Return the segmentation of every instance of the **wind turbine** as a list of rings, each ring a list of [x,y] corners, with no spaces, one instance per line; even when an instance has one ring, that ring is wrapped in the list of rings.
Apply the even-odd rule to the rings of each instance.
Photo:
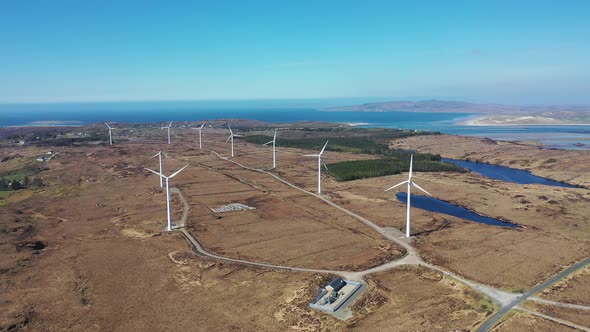
[[[170,190],[169,181],[187,167],[190,165],[187,165],[182,168],[171,175],[170,176],[166,176],[161,173],[154,171],[150,169],[146,168],[145,169],[153,173],[158,175],[166,180],[166,185],[167,205],[167,230],[171,232],[171,221],[172,215],[171,217],[170,196]]]
[[[430,196],[433,196],[417,184],[413,182],[412,177],[413,159],[413,155],[411,155],[410,163],[409,174],[408,180],[404,181],[393,186],[384,191],[388,191],[395,188],[399,186],[407,183],[407,210],[406,233],[406,238],[410,238],[410,205],[411,187],[413,186],[417,188],[425,193]]]
[[[199,148],[202,149],[202,130],[205,124],[205,122],[203,122],[203,123],[199,128],[195,128],[198,129],[199,133]]]
[[[328,143],[328,141],[326,141],[325,145],[324,145],[319,154],[305,155],[303,156],[313,157],[317,157],[318,159],[318,194],[321,194],[321,166],[323,165],[326,169],[327,170],[328,169],[324,162],[323,164],[322,161],[322,155]]]
[[[228,128],[230,132],[230,135],[226,141],[226,143],[231,140],[231,156],[233,159],[234,155],[234,137],[242,137],[239,135],[234,134],[229,124],[228,123]]]
[[[171,126],[173,122],[171,121],[169,125],[161,128],[162,129],[167,129],[168,140],[168,144],[171,144]]]
[[[152,159],[158,156],[159,156],[159,173],[162,174],[163,174],[162,159],[162,155],[163,155],[162,151],[160,151],[155,155],[150,158],[151,159]],[[163,179],[164,178],[160,177],[160,187],[163,187]]]
[[[111,146],[112,144],[112,130],[115,129],[111,127],[107,124],[109,123],[105,123],[105,124],[108,128],[109,132],[109,140]]]
[[[277,130],[279,129],[275,129],[273,140],[266,143],[263,145],[267,145],[271,143],[272,143],[273,153],[273,169],[276,168],[276,142]]]

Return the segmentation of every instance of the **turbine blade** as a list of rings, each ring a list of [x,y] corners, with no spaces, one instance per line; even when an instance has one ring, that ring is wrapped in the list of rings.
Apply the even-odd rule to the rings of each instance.
[[[204,126],[205,124],[205,123],[204,121],[203,123],[200,127],[201,130]]]
[[[106,122],[105,124],[110,130],[111,128]]]
[[[187,165],[183,167],[182,168],[171,175],[169,177],[170,179],[174,177],[187,167],[190,165]]]
[[[309,155],[304,155],[302,156],[311,157],[319,157],[319,155],[317,154],[307,154]]]
[[[144,169],[149,171],[155,174],[165,178],[165,177],[164,175],[160,173],[155,171],[148,168],[144,168]]]
[[[319,154],[320,156],[324,151],[325,149],[328,144],[328,142],[327,140],[324,146],[321,150]]]
[[[385,190],[385,192],[386,192],[399,186],[404,184],[408,183],[407,179],[406,181],[401,182]]]
[[[274,142],[276,140],[277,132],[278,129],[275,129],[273,140]]]
[[[413,182],[411,182],[412,185],[425,193],[430,196],[432,196],[431,194],[421,187],[415,183]]]
[[[161,152],[158,152],[157,154],[149,158],[152,159],[159,156]]]
[[[173,122],[172,120],[168,126],[168,128],[170,128]]]
[[[324,168],[327,170],[329,170],[326,164],[324,162],[323,164]]]
[[[263,145],[267,145],[271,143],[273,143],[273,141],[269,141],[271,142],[264,143]]]
[[[412,177],[413,161],[413,155],[412,153],[410,161],[409,176],[410,180]]]
[[[232,138],[233,134],[229,136],[225,142],[227,143],[231,138]]]

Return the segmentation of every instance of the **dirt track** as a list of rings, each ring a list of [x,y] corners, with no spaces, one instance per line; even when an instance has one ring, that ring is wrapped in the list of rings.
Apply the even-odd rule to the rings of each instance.
[[[494,301],[502,306],[501,310],[482,325],[478,330],[487,331],[494,325],[496,321],[527,298],[549,287],[558,280],[589,264],[590,259],[579,263],[531,290],[525,294],[512,294],[481,284],[467,280],[441,268],[427,263],[421,260],[413,247],[403,240],[403,233],[395,229],[386,230],[365,218],[358,215],[332,202],[321,195],[307,191],[266,170],[248,167],[212,151],[219,158],[228,161],[251,171],[264,173],[293,188],[320,199],[329,205],[342,211],[371,227],[384,237],[401,245],[407,250],[407,255],[401,259],[378,266],[368,270],[358,272],[350,271],[336,271],[298,268],[266,264],[228,258],[210,253],[203,249],[196,239],[183,229],[181,231],[199,252],[209,257],[262,267],[293,271],[335,274],[353,280],[361,280],[366,276],[371,274],[385,271],[403,265],[423,265],[437,270],[460,281],[481,292],[491,297]],[[577,326],[573,322],[570,326]],[[555,321],[563,321],[556,318]],[[536,313],[541,316],[545,315]]]
[[[38,259],[21,260],[22,267],[8,267],[15,279],[8,279],[11,285],[26,285],[21,289],[15,290],[9,285],[11,302],[20,297],[31,299],[37,306],[34,326],[39,329],[47,326],[69,328],[76,326],[92,329],[91,327],[139,329],[157,325],[176,313],[177,326],[189,327],[183,308],[205,312],[210,318],[197,316],[207,327],[221,329],[223,325],[213,322],[223,316],[227,303],[252,307],[252,315],[238,316],[252,318],[255,323],[242,325],[238,318],[222,321],[238,329],[278,326],[271,308],[292,296],[289,292],[294,291],[303,302],[296,308],[306,308],[305,300],[314,295],[305,293],[302,297],[300,289],[311,289],[323,283],[305,271],[321,271],[307,268],[298,273],[260,269],[248,262],[226,260],[223,252],[213,260],[200,258],[182,250],[184,245],[180,238],[168,233],[161,233],[162,195],[141,172],[133,167],[142,153],[155,147],[114,147],[110,149],[71,149],[61,158],[56,158],[53,171],[59,180],[59,189],[48,188],[46,193],[27,201],[25,195],[13,196],[25,203],[17,205],[23,212],[18,218],[31,215],[42,232],[32,239],[49,242],[48,248],[39,250]],[[252,178],[247,175],[250,170],[238,174],[234,180],[266,190],[277,187],[278,179],[265,173]],[[175,217],[186,211],[187,216],[201,215],[201,207],[190,197],[190,202],[184,202],[174,194],[173,203]],[[352,209],[356,215],[360,214],[394,238],[400,234],[397,229],[381,222],[359,209]],[[400,265],[400,261],[396,260],[375,268],[354,272],[352,277],[372,274],[378,269],[389,269]],[[146,315],[143,326],[126,322],[130,313]],[[402,268],[393,273],[382,274],[384,279],[396,280],[398,274],[407,277],[415,276]],[[75,309],[80,303],[64,303],[72,289],[80,296],[81,310]],[[290,181],[300,188],[315,188],[305,180],[312,175]],[[165,315],[159,315],[162,310],[150,306],[154,299],[175,310],[167,310]],[[397,289],[390,299],[399,305],[405,293],[403,287]],[[181,191],[200,184],[184,180],[192,177],[188,175],[182,179]],[[255,291],[258,295],[249,302],[235,299]],[[245,165],[269,152],[263,151],[254,158],[238,157]],[[274,289],[283,283],[283,279],[289,280],[292,284],[268,294],[268,288]],[[243,282],[255,289],[240,294],[238,286]],[[115,301],[121,301],[122,293],[131,300],[109,309]],[[324,206],[325,201],[301,191],[304,195]],[[25,220],[9,225],[21,229],[29,222]],[[510,298],[515,294],[497,293],[492,296],[499,300],[505,295]],[[294,165],[300,171],[313,173],[314,169]],[[64,197],[61,201],[45,199],[43,195]],[[436,302],[429,302],[433,309],[449,304]],[[170,152],[179,155],[188,148],[184,146]],[[307,314],[286,318],[295,323]],[[71,315],[64,317],[57,308],[66,308]],[[175,308],[173,301],[164,301],[165,297],[184,303]],[[32,275],[24,274],[28,265],[33,264]],[[424,312],[406,312],[407,318]],[[222,166],[225,172],[231,174],[237,171]],[[36,285],[47,285],[51,292],[41,289]],[[372,229],[377,230],[360,219],[354,219]],[[328,188],[334,188],[334,183],[327,179]],[[254,147],[242,145],[249,153]],[[279,317],[295,307],[290,305]],[[37,248],[33,241],[25,247]],[[328,190],[327,200],[332,201],[333,197]],[[272,171],[274,175],[281,178],[282,173]],[[222,297],[214,297],[221,292],[228,293]],[[333,153],[330,158],[339,158],[339,154]],[[93,306],[90,311],[86,305],[87,301]],[[30,311],[23,310],[26,320]],[[260,181],[265,176],[271,182]],[[441,312],[441,318],[451,312]],[[215,261],[225,259],[228,264]],[[71,284],[69,273],[76,284]],[[279,325],[286,330],[290,325]],[[411,288],[417,284],[404,284]],[[178,162],[169,167],[179,167]],[[221,288],[212,287],[217,282]],[[405,310],[408,306],[395,307]],[[421,324],[428,324],[424,318]],[[253,265],[249,269],[244,264]],[[423,325],[435,329],[433,325]]]

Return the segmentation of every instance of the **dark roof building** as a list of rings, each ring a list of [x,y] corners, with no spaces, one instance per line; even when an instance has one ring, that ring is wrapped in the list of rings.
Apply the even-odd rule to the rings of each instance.
[[[332,288],[334,292],[337,292],[345,286],[346,286],[347,283],[341,278],[337,278],[330,282],[330,284],[328,286]]]

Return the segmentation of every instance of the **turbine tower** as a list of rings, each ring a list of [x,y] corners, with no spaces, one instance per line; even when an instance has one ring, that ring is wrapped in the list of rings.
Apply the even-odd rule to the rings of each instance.
[[[198,129],[199,133],[199,148],[202,149],[202,130],[205,124],[205,121],[199,128],[195,128]]]
[[[323,165],[326,169],[327,170],[328,169],[324,162],[323,164],[322,161],[322,155],[328,143],[328,141],[326,141],[325,145],[324,145],[319,154],[305,155],[303,156],[313,157],[317,157],[318,159],[318,194],[321,194],[321,166]]]
[[[168,126],[163,127],[160,129],[167,129],[168,143],[169,144],[171,144],[171,126],[173,122],[171,121]]]
[[[273,140],[266,143],[263,145],[267,145],[271,143],[272,143],[273,155],[273,169],[276,168],[276,142],[277,130],[279,129],[275,129]]]
[[[162,155],[163,155],[162,151],[160,151],[155,155],[150,158],[151,159],[152,159],[158,156],[159,156],[159,173],[162,174],[163,174],[162,159]],[[163,185],[163,179],[164,178],[160,177],[160,186],[162,189]]]
[[[230,135],[226,141],[226,143],[231,140],[231,156],[233,159],[234,155],[234,137],[242,137],[239,135],[234,134],[229,124],[228,123],[228,128],[230,132]]]
[[[166,176],[161,173],[154,171],[150,169],[146,168],[145,169],[153,173],[158,175],[166,180],[166,185],[167,205],[167,230],[171,232],[171,221],[172,215],[171,217],[170,196],[170,190],[169,181],[187,167],[190,165],[187,165],[182,168],[171,175],[170,176]]]
[[[412,177],[413,159],[413,155],[411,155],[410,163],[409,174],[408,180],[404,181],[393,186],[384,191],[388,191],[395,188],[399,186],[407,183],[407,212],[406,217],[407,215],[406,226],[406,238],[410,238],[410,212],[411,204],[410,206],[411,187],[413,186],[427,194],[427,195],[432,196],[432,195],[422,188],[417,184],[413,182]]]
[[[109,123],[105,123],[105,124],[108,128],[109,132],[109,142],[111,146],[112,144],[112,130],[115,129],[111,127],[107,124]]]

